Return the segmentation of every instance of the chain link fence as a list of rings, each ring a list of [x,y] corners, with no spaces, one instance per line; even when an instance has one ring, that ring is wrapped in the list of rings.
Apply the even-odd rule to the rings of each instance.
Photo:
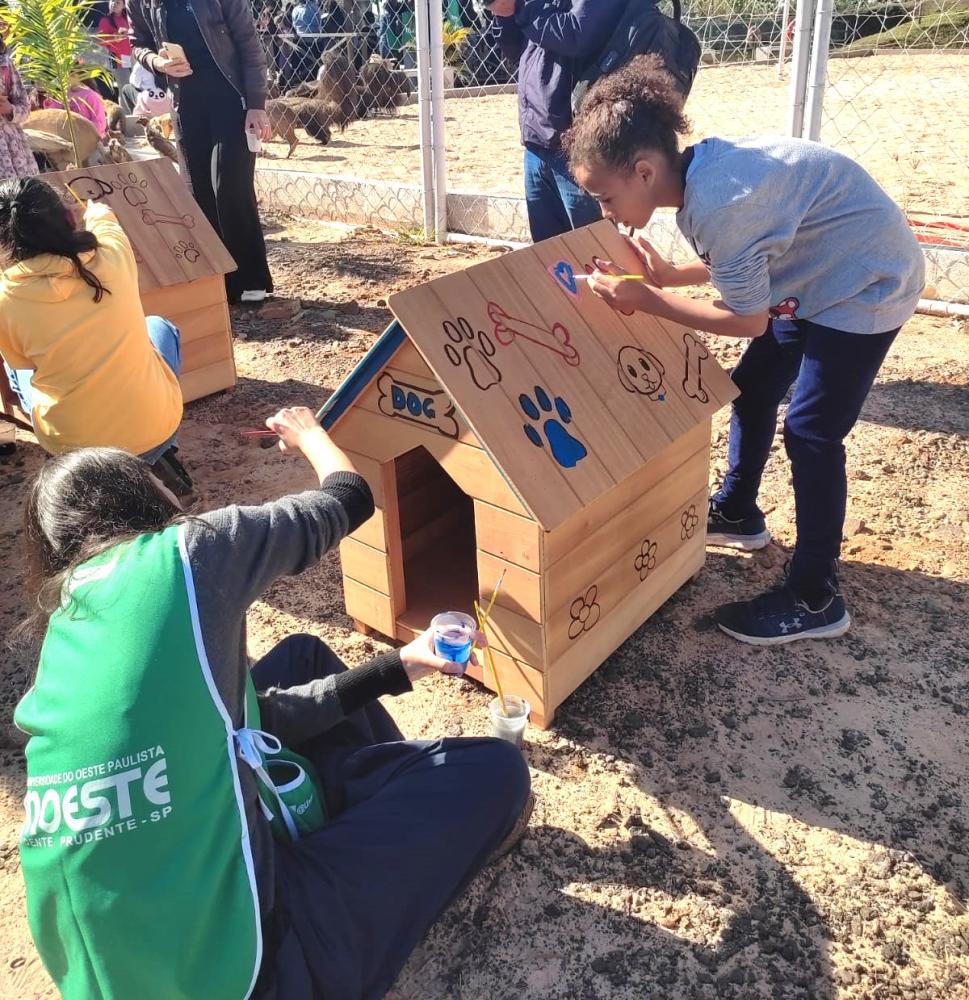
[[[263,204],[308,217],[377,225],[419,237],[433,214],[426,205],[436,199],[449,233],[508,241],[527,241],[515,66],[503,58],[494,24],[479,0],[429,0],[429,18],[440,17],[441,99],[437,104],[444,143],[434,146],[421,126],[421,108],[431,118],[430,72],[420,76],[414,0],[342,0],[285,8],[280,0],[257,0],[256,15],[273,77],[272,119],[278,134],[259,163],[258,182]],[[825,141],[863,163],[905,210],[923,241],[930,266],[929,295],[953,301],[968,301],[969,167],[964,151],[969,127],[969,0],[684,0],[683,18],[703,43],[701,66],[687,105],[695,139],[708,135],[805,134]],[[671,218],[656,221],[651,234],[669,252],[680,252]],[[798,26],[808,72],[801,78],[792,62]],[[811,61],[811,40],[824,47],[828,61]],[[808,105],[802,129],[795,111]]]

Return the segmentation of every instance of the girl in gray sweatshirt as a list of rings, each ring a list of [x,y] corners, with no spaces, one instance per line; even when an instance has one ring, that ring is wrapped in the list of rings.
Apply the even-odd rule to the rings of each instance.
[[[898,329],[913,314],[925,280],[923,256],[901,210],[858,163],[820,144],[789,138],[709,139],[680,151],[678,136],[689,132],[678,89],[655,56],[643,56],[601,81],[590,93],[564,143],[577,181],[600,202],[605,216],[634,230],[646,225],[658,207],[676,208],[677,224],[699,260],[675,267],[642,238],[633,243],[643,281],[620,280],[621,269],[609,263],[593,275],[589,288],[616,309],[640,311],[712,334],[749,338],[751,342],[732,375],[742,393],[733,404],[726,477],[709,503],[708,542],[748,550],[764,547],[771,539],[756,497],[775,431],[779,405],[796,382],[784,421],[784,441],[793,472],[797,534],[793,556],[779,586],[753,599],[727,604],[716,612],[719,628],[742,641],[762,645],[843,635],[851,622],[838,582],[838,563],[847,496],[844,439],[851,430]],[[689,298],[667,289],[710,282],[719,294],[715,300]]]

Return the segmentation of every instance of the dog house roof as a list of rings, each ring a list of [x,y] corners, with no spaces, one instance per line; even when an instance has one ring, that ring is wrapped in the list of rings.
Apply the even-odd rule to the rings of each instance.
[[[605,222],[493,259],[390,297],[390,307],[398,318],[324,408],[326,427],[334,424],[409,337],[487,453],[542,527],[551,530],[639,470],[646,462],[737,395],[737,388],[694,332],[645,314],[620,315],[595,296],[582,279],[601,260],[612,260],[632,271],[636,256],[613,226]],[[407,387],[388,386],[387,416],[394,416],[395,399],[407,406]],[[440,420],[425,429],[447,435],[448,427]]]
[[[131,243],[138,263],[140,292],[145,292],[235,270],[235,263],[193,198],[186,184],[167,158],[99,166],[43,175],[42,179],[61,189],[66,204],[79,213],[81,202],[92,200],[104,202],[112,208]]]

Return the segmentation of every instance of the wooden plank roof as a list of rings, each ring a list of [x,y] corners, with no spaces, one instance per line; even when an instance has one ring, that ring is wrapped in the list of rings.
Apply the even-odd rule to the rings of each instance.
[[[591,270],[597,257],[634,268],[634,254],[611,224],[604,222],[488,261],[392,296],[389,306],[476,436],[540,524],[549,531],[635,472],[659,451],[734,398],[739,392],[698,336],[678,325],[639,313],[624,317],[610,308],[573,276]]]
[[[235,271],[236,265],[169,159],[159,158],[120,164],[104,165],[42,175],[41,179],[61,189],[68,186],[81,201],[93,200],[105,202],[112,208],[132,244],[139,267],[139,283],[141,292],[177,285],[203,277]],[[65,204],[77,211],[79,206],[76,198],[64,190]]]

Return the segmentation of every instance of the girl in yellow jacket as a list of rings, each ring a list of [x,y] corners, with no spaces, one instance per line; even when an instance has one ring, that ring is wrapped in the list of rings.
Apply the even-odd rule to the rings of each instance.
[[[173,325],[160,317],[145,317],[139,294],[137,266],[131,245],[109,207],[90,201],[84,213],[84,228],[78,228],[54,188],[37,178],[7,180],[0,183],[0,248],[6,258],[0,278],[0,350],[8,380],[44,449],[54,454],[85,446],[112,446],[125,449],[155,466],[163,481],[185,494],[192,487],[175,455],[175,435],[182,416],[182,396],[177,378],[180,368],[179,333]]]

